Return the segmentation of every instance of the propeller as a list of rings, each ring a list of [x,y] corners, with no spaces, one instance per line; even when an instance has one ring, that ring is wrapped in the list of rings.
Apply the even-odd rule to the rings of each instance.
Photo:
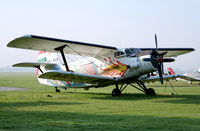
[[[156,49],[153,49],[151,53],[151,57],[149,58],[144,58],[143,60],[147,62],[151,62],[154,67],[157,68],[158,71],[161,84],[163,84],[163,76],[164,70],[163,63],[166,62],[172,62],[175,60],[172,58],[164,58],[163,56],[168,53],[166,52],[159,53],[158,51],[158,47],[157,36],[155,33],[155,41]]]

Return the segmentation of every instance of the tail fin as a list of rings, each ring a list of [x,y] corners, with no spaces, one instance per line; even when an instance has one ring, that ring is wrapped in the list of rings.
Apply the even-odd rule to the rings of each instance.
[[[59,57],[57,53],[53,53],[44,51],[40,51],[38,55],[38,62],[40,63],[44,63],[55,64],[55,65],[60,63],[60,61]],[[50,80],[38,78],[38,81],[42,84],[48,85],[52,85],[50,81],[49,83]],[[41,70],[37,69],[36,73],[37,75],[38,76],[43,73],[40,71],[42,70],[44,72],[48,70],[46,67],[42,66],[41,67],[40,66]],[[50,66],[53,68],[55,67]],[[55,68],[57,68],[56,65]]]
[[[57,53],[53,53],[44,51],[40,51],[38,57],[38,62],[45,63],[60,63],[58,54]]]
[[[169,75],[175,75],[176,74],[172,68],[170,67],[171,68],[167,68],[168,70]]]
[[[41,63],[49,63],[54,64],[52,63],[56,64],[59,64],[60,62],[60,61],[59,57],[57,53],[53,53],[44,51],[40,51],[38,57],[38,62]],[[41,71],[37,69],[37,73],[36,71],[37,76],[43,73]],[[47,70],[43,67],[40,67],[43,71]]]

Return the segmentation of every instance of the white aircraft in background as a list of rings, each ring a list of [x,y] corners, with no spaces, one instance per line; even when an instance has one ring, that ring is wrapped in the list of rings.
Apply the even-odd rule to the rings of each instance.
[[[199,81],[200,83],[200,67],[199,70],[195,72],[191,73],[185,73],[181,75],[179,73],[180,77],[178,78],[175,79],[177,80],[188,81],[189,84],[192,84],[192,82]],[[170,75],[175,75],[176,74],[174,70],[170,67],[169,69],[168,67],[168,71]]]
[[[56,91],[58,91],[57,87],[70,88],[83,88],[88,89],[92,87],[105,87],[111,85],[115,85],[116,87],[112,92],[112,96],[120,96],[122,92],[128,85],[132,86],[148,95],[155,95],[154,89],[146,87],[145,82],[149,82],[153,81],[158,80],[163,84],[163,79],[173,79],[178,77],[180,75],[171,75],[163,76],[163,62],[173,62],[177,56],[194,51],[194,48],[157,48],[157,38],[155,34],[155,40],[156,48],[124,48],[120,49],[115,47],[109,46],[86,43],[74,41],[51,38],[39,36],[31,35],[19,37],[8,43],[8,47],[27,49],[40,51],[39,58],[39,62],[29,62],[19,63],[12,66],[17,67],[34,67],[38,69],[38,78],[40,83],[56,87]],[[68,63],[65,54],[76,55],[82,56],[83,59],[73,63]],[[158,70],[159,76],[152,76],[149,74]],[[59,53],[62,59],[63,63],[58,58],[55,53]]]

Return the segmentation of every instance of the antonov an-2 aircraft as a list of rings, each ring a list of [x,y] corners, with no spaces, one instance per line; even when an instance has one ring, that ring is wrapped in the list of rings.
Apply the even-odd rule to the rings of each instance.
[[[172,75],[163,76],[163,62],[173,62],[177,56],[194,51],[194,48],[158,48],[157,43],[157,38],[155,34],[155,42],[156,48],[124,48],[120,49],[115,47],[95,44],[79,42],[75,41],[58,39],[45,37],[32,35],[28,35],[21,37],[17,38],[8,43],[8,47],[27,49],[40,51],[39,56],[39,62],[29,62],[19,63],[12,66],[17,67],[33,67],[37,68],[38,79],[40,83],[56,87],[56,90],[59,91],[57,87],[70,88],[83,88],[88,89],[92,87],[105,87],[111,85],[116,85],[112,92],[112,96],[120,96],[125,88],[129,85],[132,86],[148,95],[155,95],[154,89],[146,87],[145,82],[149,82],[159,80],[163,84],[163,79],[173,79],[179,77],[176,74]],[[77,62],[69,63],[67,58],[65,54],[82,56],[84,60],[78,60]],[[156,71],[160,74],[157,76],[151,76],[151,73]],[[63,62],[60,62],[59,55],[60,57]]]

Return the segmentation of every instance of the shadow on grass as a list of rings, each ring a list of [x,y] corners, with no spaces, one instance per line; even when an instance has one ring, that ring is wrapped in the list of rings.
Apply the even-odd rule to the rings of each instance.
[[[148,99],[152,99],[158,97],[156,96],[149,96],[141,93],[129,94],[131,93],[122,94],[122,96],[114,97],[109,93],[104,93],[88,92],[67,92],[65,93],[70,93],[78,95],[87,95],[89,98],[94,99],[110,100],[135,100]]]
[[[120,100],[134,100],[132,101],[138,100],[151,99],[158,100],[154,102],[167,103],[184,104],[200,104],[200,95],[163,95],[149,96],[142,94],[126,94],[122,96],[117,98],[113,98],[110,96],[104,97],[106,98],[101,97],[97,97],[94,99],[103,99]],[[167,101],[166,99],[167,97]]]
[[[0,129],[3,130],[21,130],[19,131],[26,130],[142,130],[170,130],[198,130],[200,127],[199,122],[200,124],[200,119],[191,118],[169,117],[158,117],[150,116],[128,115],[106,115],[94,114],[74,112],[67,112],[45,111],[14,111],[10,110],[6,111],[0,112],[1,117],[0,118]]]
[[[161,98],[175,98],[177,99],[172,99],[166,100],[158,101],[156,102],[167,103],[184,104],[200,104],[200,95],[176,95],[172,96],[161,96]]]
[[[128,93],[121,95],[123,96],[115,97],[111,96],[111,94],[105,93],[101,93],[85,92],[71,92],[69,93],[83,94],[88,95],[88,97],[92,99],[107,100],[119,100],[132,101],[148,99],[157,99],[159,100],[155,102],[165,103],[169,103],[184,104],[200,104],[200,95],[159,95],[159,94],[155,96],[151,96],[140,93]],[[168,98],[168,100],[165,99]]]
[[[124,100],[128,101],[129,99],[130,101],[134,100],[132,101],[137,100],[150,99],[154,99],[158,97],[159,96],[150,96],[143,94],[136,93],[134,94],[123,94],[122,96],[114,97],[109,94],[103,96],[103,95],[93,97],[91,98],[96,99],[111,100]]]

